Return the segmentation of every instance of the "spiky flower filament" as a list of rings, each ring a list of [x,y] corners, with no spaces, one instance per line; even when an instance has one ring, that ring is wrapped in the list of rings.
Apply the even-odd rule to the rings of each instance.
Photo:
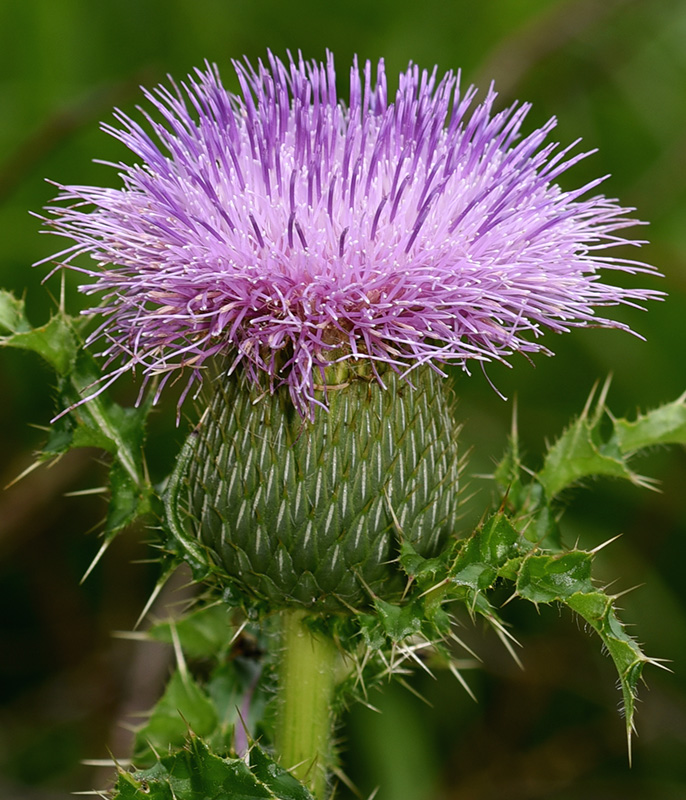
[[[389,97],[383,61],[379,61],[374,82],[370,63],[352,66],[348,104],[338,98],[332,55],[322,64],[292,58],[286,64],[269,53],[268,64],[235,63],[241,94],[226,92],[215,69],[209,66],[180,85],[146,91],[145,127],[120,111],[104,129],[131,150],[140,163],[116,165],[124,185],[118,189],[64,186],[57,205],[50,207],[49,229],[76,242],[57,257],[94,279],[81,290],[101,298],[88,312],[102,321],[90,340],[104,342],[103,354],[111,370],[104,382],[135,366],[165,383],[174,372],[189,368],[191,381],[201,377],[204,363],[220,354],[271,391],[286,383],[299,413],[310,417],[316,405],[315,388],[332,356],[386,362],[402,375],[422,363],[460,365],[546,350],[538,338],[545,329],[559,332],[589,324],[627,328],[621,323],[596,315],[596,307],[635,303],[658,295],[652,290],[621,288],[600,280],[600,270],[648,271],[644,264],[604,254],[609,247],[640,243],[619,233],[635,223],[615,201],[593,193],[603,178],[566,192],[556,181],[586,155],[548,141],[555,119],[527,135],[521,134],[528,104],[494,111],[496,92],[491,88],[481,105],[474,105],[476,89],[461,90],[459,75],[422,72],[413,64],[401,75],[397,92]],[[96,268],[79,267],[75,257],[86,252],[97,262]]]

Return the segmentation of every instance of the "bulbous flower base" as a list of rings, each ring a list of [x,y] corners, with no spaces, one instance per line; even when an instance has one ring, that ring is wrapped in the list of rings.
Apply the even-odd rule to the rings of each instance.
[[[258,397],[258,391],[241,376],[222,376],[209,384],[212,399],[194,435],[193,452],[174,499],[184,523],[183,535],[202,542],[236,590],[279,607],[296,604],[327,612],[368,606],[375,595],[390,600],[401,595],[405,583],[396,561],[402,539],[424,557],[436,556],[455,529],[458,480],[457,428],[452,418],[446,382],[429,367],[418,368],[404,381],[390,370],[382,375],[385,387],[344,362],[327,369],[326,401],[329,409],[317,408],[313,420],[303,419],[295,409],[286,388]]]

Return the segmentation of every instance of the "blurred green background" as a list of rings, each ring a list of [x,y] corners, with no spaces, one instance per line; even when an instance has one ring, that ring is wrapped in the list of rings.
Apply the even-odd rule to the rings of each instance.
[[[71,183],[113,183],[115,173],[90,161],[125,157],[98,127],[116,105],[131,113],[139,99],[138,86],[184,75],[206,59],[219,63],[226,85],[235,89],[230,58],[301,49],[307,58],[322,58],[327,47],[335,52],[342,90],[353,53],[362,59],[384,57],[391,77],[412,60],[425,67],[462,68],[464,77],[484,90],[493,79],[505,105],[517,97],[534,103],[527,130],[556,114],[561,142],[583,137],[585,147],[600,149],[565,178],[570,186],[610,172],[604,192],[638,208],[638,217],[651,221],[642,258],[659,266],[666,279],[643,281],[670,294],[664,303],[620,314],[647,342],[615,331],[585,330],[547,341],[558,356],[491,367],[487,374],[510,401],[502,402],[481,374],[455,377],[465,445],[473,450],[467,477],[476,496],[466,505],[464,529],[470,528],[490,494],[484,475],[503,450],[516,396],[520,433],[534,467],[545,445],[582,406],[594,382],[614,374],[609,405],[620,416],[673,399],[686,389],[684,318],[686,302],[686,4],[680,0],[348,0],[344,2],[256,0],[3,0],[0,8],[0,285],[24,296],[34,325],[46,321],[60,284],[56,278],[41,286],[46,270],[29,265],[55,250],[56,240],[38,235],[39,224],[27,211],[38,211],[55,193],[44,178]],[[384,713],[355,709],[341,733],[348,772],[365,798],[380,784],[377,800],[681,799],[686,797],[686,505],[684,452],[652,452],[637,466],[661,481],[661,494],[603,481],[581,490],[571,500],[565,524],[567,542],[593,546],[616,534],[624,535],[598,558],[598,578],[620,590],[640,586],[622,600],[625,618],[651,655],[673,659],[673,675],[649,669],[639,711],[634,767],[628,768],[613,668],[596,641],[567,613],[512,604],[503,611],[522,641],[523,672],[517,668],[494,637],[466,621],[462,633],[484,658],[484,668],[467,676],[479,700],[474,704],[451,676],[418,676],[413,684],[431,705],[396,687],[371,699]],[[0,797],[47,800],[106,785],[108,773],[81,760],[126,755],[128,723],[157,697],[170,664],[168,650],[113,637],[111,631],[131,629],[155,581],[155,566],[146,565],[145,529],[121,537],[82,587],[79,580],[99,546],[95,529],[105,512],[102,498],[69,496],[104,480],[97,452],[77,452],[0,493]],[[3,486],[30,464],[52,414],[51,374],[29,353],[0,350],[0,476]],[[173,409],[155,414],[151,436],[154,469],[163,475],[183,435],[173,427]],[[80,304],[70,275],[66,293],[71,310]],[[135,389],[122,382],[121,398],[135,397]]]

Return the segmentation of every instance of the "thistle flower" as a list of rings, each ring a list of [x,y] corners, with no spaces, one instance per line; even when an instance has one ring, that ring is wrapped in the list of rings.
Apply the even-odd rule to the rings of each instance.
[[[617,232],[635,223],[615,201],[591,193],[604,179],[595,180],[575,190],[562,190],[555,181],[588,154],[547,142],[556,120],[522,137],[528,103],[494,111],[496,92],[491,88],[482,104],[474,106],[475,88],[461,91],[459,75],[421,72],[410,64],[389,103],[383,60],[378,63],[374,83],[371,64],[351,68],[348,106],[338,99],[332,55],[323,64],[290,58],[286,65],[269,52],[267,64],[234,63],[242,94],[227,93],[215,68],[208,66],[180,85],[144,92],[153,111],[143,111],[149,130],[118,110],[115,115],[118,125],[103,128],[130,149],[141,163],[116,165],[124,184],[120,189],[64,186],[47,222],[53,232],[75,243],[57,255],[62,264],[93,278],[80,290],[101,300],[86,313],[102,320],[89,342],[101,341],[108,370],[98,391],[131,368],[161,378],[157,396],[171,375],[190,370],[189,386],[198,380],[208,362],[224,356],[228,373],[238,369],[268,392],[287,385],[294,406],[307,418],[327,399],[316,392],[331,361],[367,360],[378,380],[385,364],[403,376],[421,364],[462,366],[546,349],[538,339],[546,328],[558,332],[589,324],[627,329],[624,324],[596,315],[595,307],[634,303],[657,295],[651,290],[622,288],[600,281],[600,269],[634,273],[651,269],[639,263],[604,254],[609,247],[640,242],[625,239]],[[93,269],[79,266],[75,259],[86,252],[98,263]]]
[[[475,89],[460,90],[459,76],[430,74],[410,65],[390,103],[383,64],[351,67],[349,105],[338,100],[332,55],[324,64],[291,59],[285,64],[269,53],[268,64],[235,63],[241,95],[226,92],[214,67],[199,71],[184,84],[147,92],[146,127],[117,111],[118,127],[104,126],[140,159],[139,165],[119,165],[122,189],[64,186],[47,225],[74,243],[56,257],[94,280],[80,289],[101,299],[88,313],[102,320],[89,342],[102,341],[108,370],[96,393],[129,369],[140,369],[147,379],[161,375],[155,400],[171,375],[190,372],[180,403],[195,382],[208,390],[201,423],[191,435],[167,490],[168,523],[191,560],[219,568],[229,587],[270,607],[297,604],[333,612],[368,605],[373,597],[401,598],[404,580],[397,562],[399,540],[424,558],[439,554],[455,531],[458,476],[457,430],[439,371],[442,363],[462,366],[543,350],[539,334],[588,324],[627,328],[595,314],[596,307],[635,303],[655,295],[649,290],[621,288],[599,281],[600,270],[649,271],[646,265],[604,254],[609,247],[630,243],[617,232],[634,223],[614,200],[588,195],[602,180],[565,192],[554,181],[586,155],[547,142],[554,120],[523,138],[520,133],[528,104],[494,112],[495,91],[474,107]],[[83,253],[97,261],[95,269],[78,266]]]

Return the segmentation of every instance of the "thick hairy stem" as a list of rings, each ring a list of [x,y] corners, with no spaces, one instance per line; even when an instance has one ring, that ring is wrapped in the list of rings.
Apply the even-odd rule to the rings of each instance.
[[[312,631],[304,621],[305,612],[298,610],[283,610],[282,615],[282,649],[280,657],[279,694],[279,706],[276,727],[276,748],[282,764],[292,772],[294,776],[307,785],[318,800],[325,800],[328,769],[332,762],[332,734],[333,726],[332,697],[335,686],[339,655],[333,642],[324,635]]]

